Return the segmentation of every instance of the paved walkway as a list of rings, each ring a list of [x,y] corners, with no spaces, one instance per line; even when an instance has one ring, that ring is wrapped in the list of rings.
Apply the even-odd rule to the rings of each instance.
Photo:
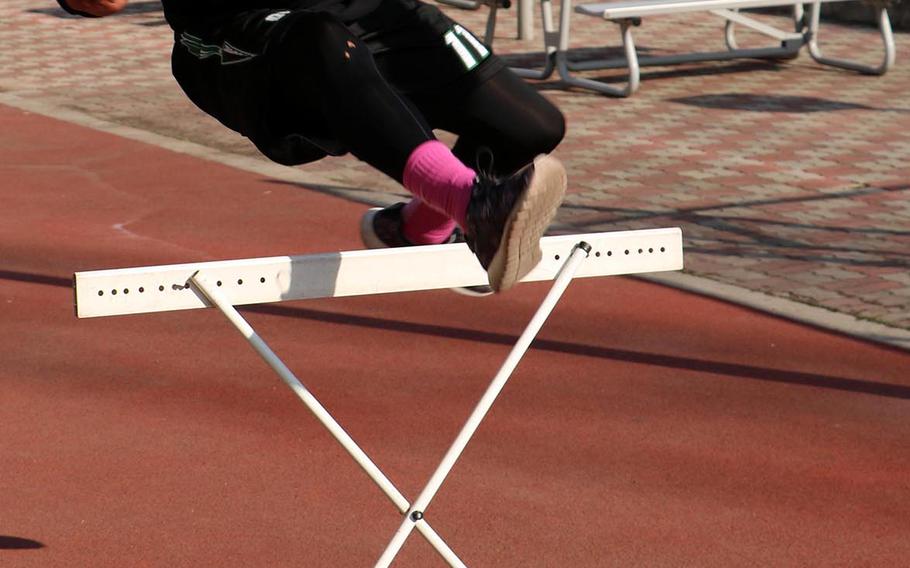
[[[824,307],[812,317],[842,321],[846,331],[863,329],[864,322],[879,323],[865,335],[893,342],[905,341],[910,327],[910,206],[910,67],[903,63],[910,50],[910,36],[897,33],[898,65],[885,78],[868,77],[818,66],[806,56],[780,64],[761,62],[714,63],[645,70],[641,92],[624,100],[562,90],[552,83],[540,87],[568,115],[569,133],[558,153],[571,172],[570,192],[554,230],[585,231],[681,225],[686,239],[687,273],[697,289],[715,282],[733,298],[750,296],[760,308],[782,298],[778,312],[791,312],[799,306]],[[370,169],[349,158],[328,160],[295,171],[266,164],[246,142],[202,115],[185,100],[168,73],[171,36],[156,2],[134,2],[125,16],[92,22],[67,17],[43,0],[25,0],[0,6],[0,102],[52,114],[103,119],[109,125],[124,125],[174,140],[193,142],[212,150],[211,155],[303,186],[365,202],[388,202],[404,191],[376,177]],[[650,19],[637,32],[641,47],[655,53],[691,46],[708,36],[716,47],[722,47],[722,27],[707,15]],[[878,36],[874,30],[831,25],[823,30],[831,53],[878,60]],[[541,52],[538,43],[512,40],[513,13],[504,13],[495,47],[514,61],[528,61]],[[573,33],[578,45],[616,44],[615,28],[577,17]],[[447,9],[475,29],[480,29],[486,13]],[[742,45],[760,41],[743,34]]]

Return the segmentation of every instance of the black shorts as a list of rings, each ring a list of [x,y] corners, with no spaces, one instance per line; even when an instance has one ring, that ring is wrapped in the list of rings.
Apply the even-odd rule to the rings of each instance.
[[[306,42],[306,28],[317,18],[336,17],[311,10],[282,10],[258,9],[239,13],[217,25],[188,29],[177,35],[172,61],[173,73],[180,86],[196,105],[228,127],[248,137],[269,157],[281,163],[292,165],[346,152],[344,146],[330,135],[321,112],[319,85],[301,89],[299,80],[290,81],[291,74],[305,72],[309,47]],[[469,91],[506,66],[475,37],[435,7],[415,0],[383,0],[375,11],[352,22],[342,22],[361,42],[368,46],[383,77],[399,93],[426,96],[436,92]]]

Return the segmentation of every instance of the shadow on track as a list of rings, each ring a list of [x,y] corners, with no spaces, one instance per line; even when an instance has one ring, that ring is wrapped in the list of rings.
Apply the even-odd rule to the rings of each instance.
[[[910,399],[910,386],[804,372],[690,358],[672,355],[642,352],[538,338],[532,345],[533,349],[590,357],[756,380],[822,388],[901,399]],[[349,314],[342,314],[305,308],[270,305],[240,307],[241,312],[253,313],[353,326],[512,346],[518,337],[504,334],[470,329]],[[34,275],[0,270],[0,278],[27,282],[70,287],[71,280],[45,275]]]
[[[538,338],[533,342],[532,349],[619,361],[756,380],[836,390],[901,399],[910,399],[910,386],[804,372],[698,359],[678,356],[642,352]],[[303,308],[266,305],[242,307],[241,311],[245,312],[378,329],[512,346],[517,338],[511,335],[438,325],[401,321],[360,315],[342,314]]]
[[[36,549],[40,549],[46,546],[40,542],[34,540],[6,535],[0,535],[0,550],[15,550]]]

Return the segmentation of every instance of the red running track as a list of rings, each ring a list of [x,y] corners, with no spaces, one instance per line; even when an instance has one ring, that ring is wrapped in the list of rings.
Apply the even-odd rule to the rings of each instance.
[[[355,225],[364,207],[220,165],[0,106],[0,429],[0,566],[372,566],[401,520],[396,510],[219,314],[210,310],[78,321],[73,315],[70,276],[78,270],[359,248]],[[471,566],[899,566],[910,556],[910,355],[812,329],[723,303],[629,278],[577,280],[569,290],[427,513],[428,520]],[[547,289],[535,283],[491,299],[475,300],[444,291],[278,304],[245,310],[255,326],[404,493],[412,499],[426,481]],[[432,549],[415,533],[395,566],[442,566]]]

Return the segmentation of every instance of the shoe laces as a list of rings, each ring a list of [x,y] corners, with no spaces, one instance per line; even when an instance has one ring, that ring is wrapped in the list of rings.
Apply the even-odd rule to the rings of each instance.
[[[477,174],[478,180],[491,181],[495,182],[494,165],[494,155],[491,149],[486,146],[481,146],[476,150],[475,157],[475,170]]]

